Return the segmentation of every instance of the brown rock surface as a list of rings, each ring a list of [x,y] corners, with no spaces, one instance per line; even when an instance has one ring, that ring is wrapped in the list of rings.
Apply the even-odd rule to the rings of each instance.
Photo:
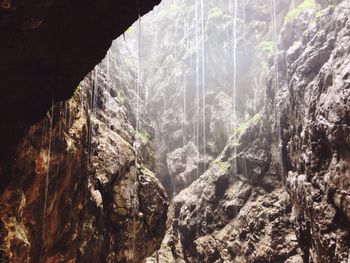
[[[127,116],[132,115],[121,102],[105,72],[105,65],[101,64],[82,82],[72,98],[65,103],[59,103],[53,106],[44,120],[32,126],[17,148],[17,155],[11,167],[1,167],[3,172],[9,180],[0,196],[1,235],[0,239],[2,257],[14,262],[131,262],[138,263],[158,249],[165,233],[165,227],[168,203],[165,191],[151,172],[144,167],[142,154],[134,146],[140,143],[135,140],[135,131]],[[120,90],[128,88],[134,79],[129,79]],[[124,103],[130,103],[128,97]],[[92,81],[91,75],[97,77]]]

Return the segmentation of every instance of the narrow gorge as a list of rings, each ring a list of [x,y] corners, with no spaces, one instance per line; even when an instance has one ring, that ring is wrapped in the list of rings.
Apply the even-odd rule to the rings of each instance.
[[[107,0],[103,2],[89,1],[46,1],[0,0],[0,91],[0,262],[34,262],[207,263],[279,263],[350,263],[350,0],[151,0],[143,1]]]

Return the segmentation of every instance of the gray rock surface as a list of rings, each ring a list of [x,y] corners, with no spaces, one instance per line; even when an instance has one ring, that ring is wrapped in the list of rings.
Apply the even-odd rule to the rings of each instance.
[[[313,262],[347,262],[349,258],[350,194],[349,181],[350,177],[349,154],[350,145],[349,90],[350,63],[348,54],[350,49],[349,39],[350,25],[349,21],[350,13],[350,1],[344,1],[336,7],[330,7],[322,12],[315,25],[304,32],[301,38],[300,48],[296,50],[289,49],[287,59],[288,63],[286,80],[289,84],[287,95],[289,103],[284,103],[283,110],[286,114],[286,125],[283,132],[283,138],[286,143],[286,155],[290,168],[287,179],[287,189],[293,205],[293,221],[298,239],[305,255],[304,259]]]

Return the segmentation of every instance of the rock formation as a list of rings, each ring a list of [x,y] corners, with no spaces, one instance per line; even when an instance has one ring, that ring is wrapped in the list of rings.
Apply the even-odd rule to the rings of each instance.
[[[233,100],[230,85],[218,82],[229,77],[217,77],[233,70],[223,65],[214,64],[223,61],[224,49],[217,49],[221,42],[207,41],[204,46],[210,57],[205,64],[206,92],[204,96],[206,105],[203,119],[201,79],[191,75],[190,67],[201,67],[201,59],[193,35],[197,23],[186,16],[186,10],[194,10],[193,3],[187,2],[187,8],[170,6],[177,12],[168,16],[177,21],[168,40],[158,58],[163,67],[155,69],[149,76],[150,89],[155,91],[150,104],[150,113],[156,123],[156,147],[159,151],[156,161],[161,169],[161,176],[168,175],[168,179],[160,178],[175,195],[173,202],[173,223],[160,254],[164,258],[168,258],[169,248],[176,262],[346,262],[349,257],[348,183],[348,150],[349,126],[347,102],[348,52],[348,1],[335,1],[331,3],[307,1],[294,2],[277,1],[275,18],[269,2],[249,2],[245,5],[246,17],[238,13],[238,35],[243,35],[245,26],[246,39],[239,39],[237,44],[238,70],[240,74],[237,80],[238,98]],[[220,40],[230,46],[230,41],[221,38],[220,32],[225,32],[225,12],[216,7],[207,11],[205,33],[209,39],[213,33]],[[274,20],[276,21],[277,49],[273,44]],[[236,120],[232,116],[232,100],[236,105]],[[204,124],[207,135],[206,144],[202,142]],[[193,92],[199,87],[200,100]],[[240,2],[239,10],[243,9],[245,3]],[[184,30],[179,25],[185,20]],[[166,15],[161,13],[161,23]],[[146,48],[151,53],[152,45]]]
[[[335,7],[332,6],[322,11],[316,23],[295,36],[294,43],[285,41],[288,45],[285,53],[281,54],[285,56],[288,64],[287,68],[280,72],[285,78],[286,85],[279,93],[282,110],[283,126],[282,135],[286,148],[285,156],[289,169],[287,180],[287,190],[290,195],[293,206],[293,221],[300,245],[304,253],[305,262],[310,256],[310,262],[345,262],[349,259],[350,191],[349,181],[350,177],[349,149],[350,143],[350,117],[349,104],[350,92],[349,88],[350,66],[349,62],[350,2],[344,1]]]
[[[79,85],[71,99],[59,102],[69,97],[74,87],[101,57],[116,32],[120,35],[137,15],[136,3],[124,3],[118,11],[123,22],[115,29],[117,18],[112,18],[114,4],[107,2],[102,7],[90,2],[78,17],[76,4],[62,21],[62,28],[73,22],[69,30],[58,30],[57,38],[71,36],[80,28],[86,28],[63,46],[64,56],[56,38],[48,41],[49,29],[58,23],[62,9],[66,10],[68,3],[54,4],[28,12],[26,6],[2,0],[1,11],[6,12],[0,32],[10,32],[14,23],[19,41],[0,64],[0,72],[9,72],[24,61],[35,66],[23,68],[18,79],[9,73],[0,83],[4,87],[12,81],[14,89],[6,94],[0,105],[4,109],[16,107],[11,121],[7,115],[0,122],[7,126],[1,132],[1,138],[8,141],[4,152],[15,151],[12,162],[0,161],[1,188],[0,259],[16,262],[167,262],[186,263],[195,262],[226,263],[230,262],[345,263],[350,261],[350,99],[350,38],[350,0],[271,0],[237,1],[236,9],[225,1],[208,0],[202,7],[201,1],[163,1],[162,6],[126,32],[124,38],[114,42],[105,59]],[[17,138],[21,128],[40,118],[50,103],[51,108],[44,119],[21,131],[22,137],[18,146],[14,147],[9,131]],[[31,92],[16,100],[23,81],[27,82]],[[158,1],[147,1],[139,13],[144,13]],[[34,98],[38,100],[38,106],[23,112]],[[106,13],[106,20],[97,22],[93,17]],[[92,7],[98,9],[92,18],[85,18]],[[48,89],[37,97],[36,93],[45,83]],[[45,75],[42,79],[33,78],[32,72]],[[31,51],[36,39],[45,39]],[[95,38],[104,39],[97,49]],[[172,199],[168,210],[167,193]],[[24,40],[29,45],[21,49]]]
[[[140,147],[141,141],[137,137],[131,121],[134,113],[126,111],[132,101],[127,95],[123,99],[119,94],[134,85],[134,78],[121,77],[123,86],[113,87],[107,75],[106,64],[115,62],[111,55],[81,82],[73,97],[66,102],[53,105],[44,120],[32,126],[27,135],[23,137],[17,149],[16,159],[11,167],[2,167],[1,172],[7,176],[8,181],[1,195],[1,257],[10,262],[140,262],[159,248],[164,235],[168,203],[165,191],[148,167],[154,166],[141,154]]]

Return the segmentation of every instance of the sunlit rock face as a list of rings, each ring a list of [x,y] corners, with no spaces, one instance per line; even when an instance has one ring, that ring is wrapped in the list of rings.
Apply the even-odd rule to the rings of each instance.
[[[146,167],[152,166],[142,154],[140,148],[144,149],[148,146],[135,139],[133,112],[126,111],[132,102],[129,96],[122,97],[117,94],[134,86],[134,80],[125,76],[121,77],[124,84],[108,79],[106,63],[99,66],[81,82],[73,97],[66,102],[53,105],[44,120],[32,126],[19,145],[13,167],[1,167],[8,179],[0,196],[1,204],[1,258],[13,262],[129,262],[138,263],[158,249],[165,232],[165,225],[168,205],[166,192],[152,173]],[[107,57],[111,64],[116,62],[111,57]]]
[[[310,258],[311,262],[345,262],[349,261],[350,189],[349,181],[350,177],[350,117],[349,113],[350,83],[349,37],[350,27],[350,1],[344,1],[336,7],[330,7],[323,11],[315,25],[311,26],[305,31],[300,31],[296,37],[299,42],[290,42],[289,46],[284,55],[288,64],[286,71],[281,72],[281,77],[284,73],[290,86],[280,93],[288,103],[280,101],[283,105],[285,124],[282,135],[286,145],[286,158],[291,168],[287,178],[287,189],[293,205],[293,220],[298,238],[306,258]]]
[[[14,148],[14,143],[19,140],[22,131],[43,118],[50,107],[53,98],[57,101],[66,100],[71,96],[79,82],[102,60],[112,41],[124,32],[138,17],[150,11],[161,0],[108,0],[103,2],[78,0],[73,2],[64,0],[56,1],[26,1],[0,0],[0,7],[0,89],[1,93],[0,106],[0,135],[1,141],[0,158],[8,157]]]

